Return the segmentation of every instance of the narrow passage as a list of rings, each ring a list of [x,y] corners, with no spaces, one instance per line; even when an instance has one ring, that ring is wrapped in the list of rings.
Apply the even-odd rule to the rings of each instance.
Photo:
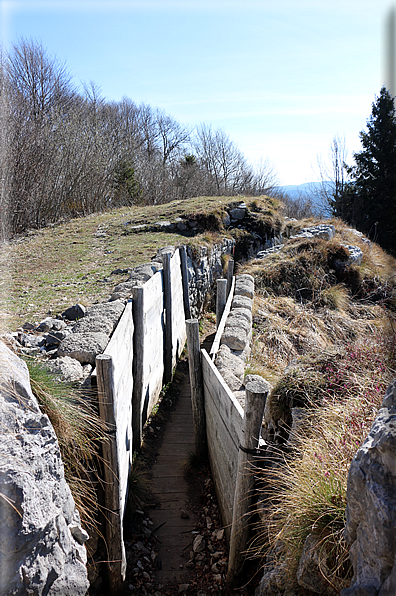
[[[154,529],[159,528],[154,532],[159,542],[158,557],[161,569],[157,571],[157,581],[164,584],[173,580],[180,583],[182,576],[187,572],[186,565],[192,545],[192,532],[197,525],[193,514],[188,509],[188,495],[189,487],[185,477],[185,467],[190,454],[194,451],[194,434],[190,390],[188,375],[186,375],[182,384],[176,408],[167,423],[162,444],[152,469],[152,489],[153,495],[160,504],[160,508],[151,510],[150,514]]]

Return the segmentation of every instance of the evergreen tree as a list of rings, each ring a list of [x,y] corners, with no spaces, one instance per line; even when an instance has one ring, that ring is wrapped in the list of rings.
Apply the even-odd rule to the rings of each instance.
[[[367,131],[360,131],[360,137],[363,148],[360,152],[354,153],[355,165],[347,169],[352,181],[346,185],[342,195],[334,206],[334,213],[340,213],[342,204],[342,212],[345,219],[367,234],[392,254],[396,254],[396,118],[394,101],[384,86],[372,106],[372,112],[367,124]]]

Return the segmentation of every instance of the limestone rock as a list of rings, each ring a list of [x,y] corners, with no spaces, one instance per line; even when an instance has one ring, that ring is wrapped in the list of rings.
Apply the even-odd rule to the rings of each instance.
[[[301,229],[297,234],[290,238],[302,238],[300,237],[310,238],[317,237],[329,240],[333,239],[335,235],[335,227],[332,225],[322,224],[318,224],[320,225],[305,228]]]
[[[99,315],[104,316],[110,319],[113,323],[117,323],[119,319],[123,313],[125,306],[122,301],[113,301],[111,302],[101,303],[95,304],[88,308],[86,312],[86,316]]]
[[[239,295],[235,295],[232,301],[232,309],[237,308],[243,308],[252,311],[253,302],[252,298],[250,298],[246,296]]]
[[[251,329],[252,321],[252,313],[250,309],[248,308],[237,307],[233,307],[231,311],[232,316],[239,316],[243,317],[247,320],[249,324],[249,328]]]
[[[114,287],[113,292],[110,297],[109,301],[116,301],[123,300],[127,301],[131,296],[133,291],[133,287],[139,287],[145,284],[143,281],[128,281],[126,282],[122,282]]]
[[[285,244],[280,244],[264,250],[258,252],[256,256],[257,258],[262,259],[268,256],[269,255],[279,252],[283,249],[284,245]]]
[[[223,217],[223,224],[225,227],[229,227],[231,224],[231,219],[228,213],[225,213]]]
[[[247,298],[253,299],[254,295],[254,281],[252,276],[247,274],[243,274],[245,275],[240,275],[236,276],[235,285],[235,295],[239,295],[249,297]]]
[[[222,376],[224,371],[232,372],[235,377],[242,381],[244,376],[244,370],[245,368],[243,360],[239,357],[235,355],[227,345],[223,344],[220,347],[216,356],[215,364],[219,371]]]
[[[57,331],[50,331],[46,336],[45,340],[45,344],[47,347],[54,346],[58,346],[71,332],[71,330],[67,329],[63,329],[65,330]]]
[[[235,327],[227,326],[225,329],[221,339],[221,344],[225,344],[227,346],[232,350],[244,350],[248,341],[248,337],[245,330],[240,327]]]
[[[102,316],[98,314],[97,316],[93,315],[85,317],[79,321],[74,325],[72,329],[73,333],[104,333],[108,338],[114,330],[115,324],[108,317]]]
[[[46,594],[50,596],[84,596],[89,586],[86,567],[87,556],[84,542],[89,537],[81,527],[78,513],[64,475],[57,439],[47,416],[42,414],[31,391],[26,365],[2,343],[0,343],[0,368],[1,376],[0,399],[0,418],[2,433],[0,448],[0,511],[2,539],[0,543],[0,593],[5,596],[28,594]]]
[[[62,341],[58,349],[58,356],[69,356],[76,359],[82,364],[90,364],[94,366],[96,356],[104,351],[108,342],[108,336],[103,333],[73,333]]]
[[[368,595],[389,596],[396,593],[396,415],[396,379],[388,388],[381,408],[371,428],[370,433],[357,452],[350,467],[347,486],[347,506],[345,539],[351,545],[350,556],[353,566],[354,573],[350,587],[341,592],[342,596],[364,596]]]
[[[39,348],[44,346],[46,342],[46,338],[43,336],[24,333],[19,335],[19,341],[22,346],[29,348]]]
[[[238,327],[244,330],[247,336],[250,332],[251,328],[251,321],[249,321],[247,317],[240,313],[235,310],[231,310],[227,318],[226,322],[225,327]],[[242,309],[237,309],[240,310]]]
[[[329,582],[324,578],[330,577],[330,573],[326,563],[329,554],[324,549],[322,540],[313,534],[309,534],[305,541],[297,572],[297,579],[298,583],[301,587],[314,593],[324,596],[336,596],[339,592],[333,588]]]
[[[238,221],[243,220],[246,214],[246,205],[243,206],[243,205],[233,209],[230,209],[229,213],[230,219],[234,221]]]
[[[75,359],[68,356],[57,358],[54,360],[49,360],[46,364],[47,368],[48,368],[59,377],[61,381],[68,382],[72,382],[80,380],[84,378],[85,374],[84,368],[80,362]]]
[[[205,540],[203,536],[198,534],[195,538],[193,542],[193,551],[194,553],[198,553],[202,552],[205,548]]]
[[[110,298],[111,302],[119,300],[126,301],[132,295],[134,287],[141,287],[158,271],[162,268],[162,264],[153,260],[151,263],[147,263],[136,267],[131,270],[128,281],[122,282],[115,287]]]
[[[37,326],[36,331],[41,332],[48,332],[52,330],[55,331],[59,331],[65,329],[66,325],[67,324],[63,321],[59,319],[55,319],[51,317],[47,317]]]
[[[359,247],[350,245],[340,244],[348,250],[349,254],[348,259],[344,261],[336,260],[334,264],[338,269],[344,269],[352,264],[356,265],[360,265],[362,261],[363,257],[363,252]]]

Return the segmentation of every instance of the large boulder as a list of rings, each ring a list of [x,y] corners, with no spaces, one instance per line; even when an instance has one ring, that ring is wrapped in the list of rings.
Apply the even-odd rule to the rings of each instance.
[[[31,391],[27,366],[0,341],[0,420],[2,436],[0,444],[0,515],[1,531],[0,554],[0,594],[4,596],[32,594],[52,596],[84,596],[89,586],[86,567],[87,556],[84,542],[89,538],[81,526],[79,516],[65,478],[57,438],[47,416],[42,414]]]
[[[100,332],[94,333],[72,333],[61,342],[58,349],[58,356],[68,356],[77,360],[82,364],[88,364],[95,365],[95,360],[97,355],[103,353],[108,343],[108,335]]]
[[[79,381],[85,378],[88,374],[81,363],[75,359],[67,356],[63,356],[65,357],[60,357],[53,360],[48,360],[46,363],[46,367],[52,372],[57,375],[60,381],[67,382],[72,382]]]
[[[123,313],[125,306],[124,302],[120,301],[113,301],[111,302],[101,303],[95,304],[87,309],[86,314],[87,317],[97,316],[101,316],[105,317],[111,321],[114,327],[115,327],[118,321]]]
[[[114,329],[115,325],[108,317],[98,314],[84,317],[74,325],[72,329],[73,333],[102,333],[110,337]]]
[[[396,418],[396,379],[388,388],[381,407],[368,436],[355,455],[349,471],[347,487],[347,505],[345,539],[351,545],[350,554],[354,572],[350,588],[345,589],[341,592],[342,596],[391,596],[396,594]]]

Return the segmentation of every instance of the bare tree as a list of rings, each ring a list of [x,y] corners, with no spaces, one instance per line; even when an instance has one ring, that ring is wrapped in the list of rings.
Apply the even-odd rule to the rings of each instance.
[[[316,197],[316,201],[320,206],[320,210],[322,214],[327,216],[332,215],[334,204],[339,202],[339,200],[345,190],[345,186],[349,178],[347,171],[346,161],[348,153],[345,142],[345,138],[337,135],[332,139],[332,141],[327,162],[323,162],[322,158],[318,157],[318,167],[321,180],[320,189],[315,191]]]

